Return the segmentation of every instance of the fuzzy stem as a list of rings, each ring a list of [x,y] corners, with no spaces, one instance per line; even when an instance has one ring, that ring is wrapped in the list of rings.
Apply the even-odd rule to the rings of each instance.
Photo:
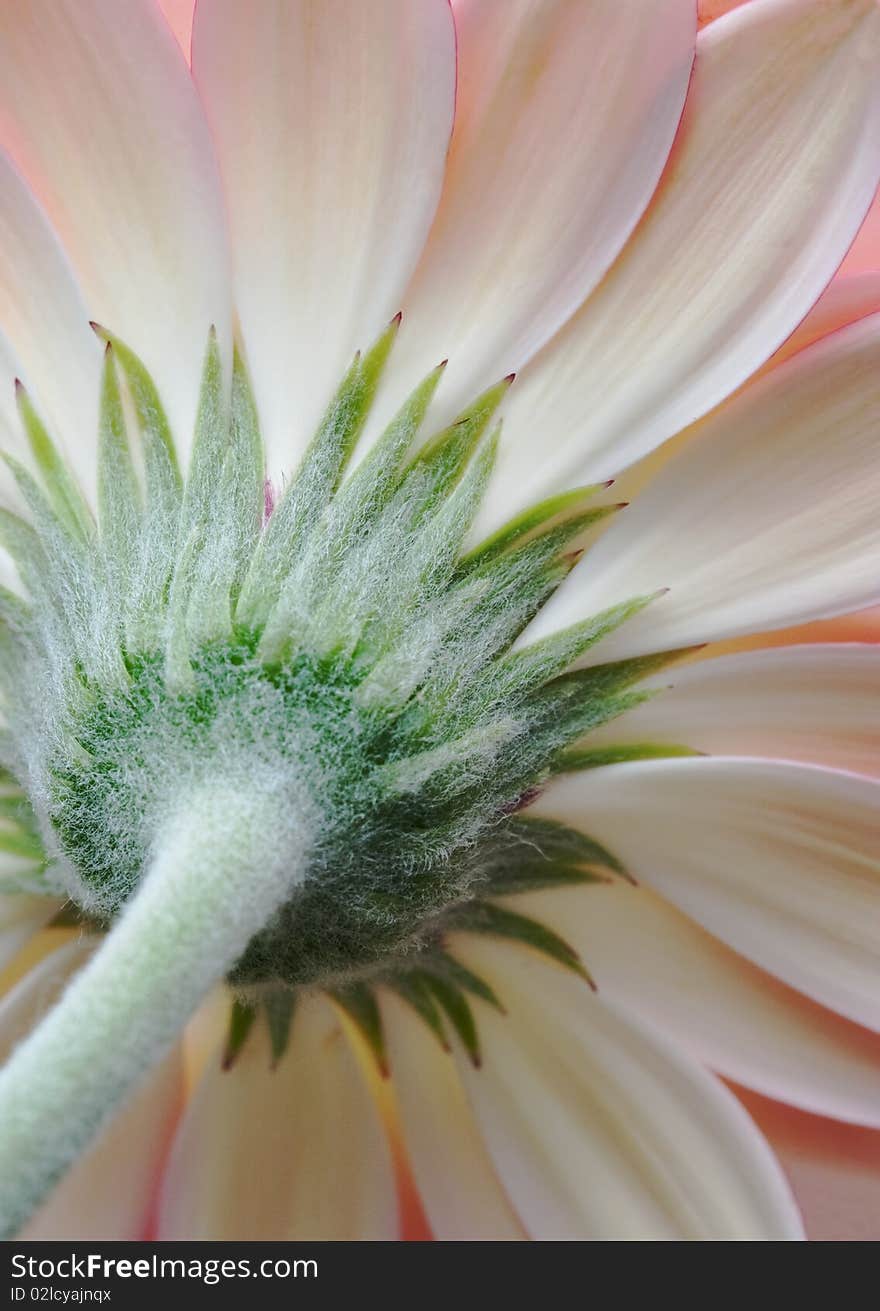
[[[160,839],[147,876],[107,939],[35,1030],[16,1049],[0,1073],[0,1229],[3,1238],[14,1235],[130,1091],[168,1049],[213,984],[228,971],[249,941],[303,876],[308,833],[296,829],[278,798],[217,787],[199,794],[179,809]]]

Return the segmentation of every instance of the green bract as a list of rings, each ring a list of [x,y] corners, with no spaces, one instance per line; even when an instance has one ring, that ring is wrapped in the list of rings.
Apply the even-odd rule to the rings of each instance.
[[[16,562],[30,602],[5,594],[0,668],[6,711],[5,764],[29,801],[9,782],[4,840],[22,847],[22,884],[62,893],[95,922],[110,923],[131,898],[180,799],[213,784],[270,790],[291,813],[309,813],[307,869],[284,904],[244,948],[229,977],[238,994],[230,1031],[230,1059],[243,1043],[257,1009],[264,1008],[277,1053],[283,1050],[296,987],[324,986],[348,1008],[381,1056],[381,1031],[371,985],[379,979],[398,989],[443,1041],[447,1022],[477,1059],[478,1038],[466,996],[490,991],[444,952],[444,934],[454,928],[518,938],[583,973],[576,953],[548,929],[493,902],[499,894],[622,874],[614,856],[578,833],[528,816],[527,803],[555,771],[604,763],[581,745],[582,736],[643,698],[634,685],[671,656],[568,671],[591,645],[650,601],[644,596],[521,650],[515,640],[573,566],[579,536],[616,507],[591,503],[598,488],[585,488],[536,507],[467,553],[464,546],[491,471],[499,429],[492,424],[510,378],[481,395],[452,425],[419,446],[416,439],[443,368],[429,374],[354,472],[345,473],[398,329],[396,319],[369,352],[355,358],[295,478],[267,513],[262,443],[244,365],[237,357],[229,393],[213,337],[209,344],[189,475],[182,481],[159,397],[137,357],[108,333],[101,407],[97,525],[23,391],[20,410],[42,482],[13,467],[32,522],[2,513],[0,537]]]

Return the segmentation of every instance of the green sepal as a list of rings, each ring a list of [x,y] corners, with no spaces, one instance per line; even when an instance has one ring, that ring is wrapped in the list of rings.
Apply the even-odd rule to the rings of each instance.
[[[581,518],[556,526],[519,547],[462,575],[458,564],[454,567],[452,584],[433,605],[414,616],[415,600],[406,610],[406,628],[395,643],[386,638],[387,653],[379,656],[358,693],[361,704],[401,708],[421,683],[421,695],[410,711],[410,727],[452,735],[482,722],[484,685],[481,675],[472,701],[463,697],[462,671],[474,668],[466,653],[479,648],[485,662],[506,648],[567,575],[571,566],[559,557],[574,533],[584,526]],[[611,512],[615,507],[603,507],[585,517]],[[494,454],[497,429],[487,453]],[[435,568],[440,560],[432,551]]]
[[[495,679],[500,683],[503,694],[521,696],[557,677],[565,671],[591,647],[646,607],[659,593],[637,597],[609,608],[589,618],[502,657],[495,665]]]
[[[94,532],[93,518],[74,480],[37,413],[23,384],[16,379],[16,396],[19,413],[35,462],[42,476],[49,499],[55,512],[71,533],[85,542]]]
[[[415,626],[426,596],[438,594],[453,571],[458,550],[476,512],[495,460],[498,430],[479,438],[468,462],[448,488],[448,494],[427,511],[424,481],[406,479],[397,490],[386,513],[397,522],[397,535],[385,540],[381,525],[360,551],[354,552],[303,631],[298,632],[292,616],[299,598],[293,591],[290,611],[279,608],[267,625],[260,649],[263,658],[279,657],[292,634],[308,648],[333,659],[352,659],[358,671],[370,672]],[[375,579],[378,596],[370,596],[363,579]],[[389,557],[396,561],[393,573],[386,568]]]
[[[559,686],[564,680],[576,685],[580,696],[603,696],[624,690],[646,678],[704,649],[702,644],[689,647],[655,653],[614,662],[599,664],[567,673],[556,680],[554,686]]]
[[[587,746],[566,748],[556,759],[555,768],[557,772],[575,772],[620,763],[644,760],[683,758],[706,754],[684,745],[643,742],[645,743],[617,744],[591,748]]]
[[[106,583],[103,562],[95,556],[91,545],[72,533],[57,516],[46,495],[28,471],[8,453],[0,453],[13,475],[31,516],[31,525],[7,512],[0,512],[0,540],[10,551],[33,601],[35,611],[40,610],[56,629],[55,638],[74,649],[83,674],[110,687],[125,687],[127,675],[121,653],[114,642],[95,642],[89,627],[81,619],[101,617],[100,592]]]
[[[421,971],[440,979],[452,987],[472,995],[492,1006],[501,1013],[505,1014],[505,1009],[492,988],[487,982],[445,951],[437,948],[427,948],[420,953],[418,960]]]
[[[425,973],[422,977],[426,988],[433,993],[463,1045],[473,1065],[478,1069],[482,1060],[477,1027],[473,1012],[462,989],[441,976]]]
[[[42,578],[46,565],[46,554],[39,536],[25,519],[0,505],[0,544],[10,553],[25,584],[30,590],[36,580]],[[7,463],[14,473],[16,469],[16,460],[10,464],[7,458]],[[8,593],[12,598],[14,593]]]
[[[635,691],[581,699],[575,695],[573,686],[560,687],[552,683],[538,689],[524,702],[523,711],[529,721],[533,749],[540,752],[551,775],[561,771],[560,754],[571,744],[643,703],[649,695]]]
[[[630,877],[615,856],[593,838],[554,819],[533,818],[527,813],[509,818],[486,836],[475,853],[472,886],[483,895],[506,894],[572,884],[592,884],[609,881],[610,876]]]
[[[398,315],[363,358],[358,354],[342,382],[301,462],[296,474],[271,514],[255,551],[238,600],[235,622],[247,628],[258,629],[264,625],[282,590],[285,581],[304,543],[316,527],[335,489],[364,424],[399,326]]]
[[[141,525],[140,489],[131,456],[124,412],[116,372],[113,350],[109,344],[105,350],[102,373],[98,449],[98,517],[106,565],[117,589],[121,594],[130,584]]]
[[[164,607],[177,547],[183,498],[183,486],[170,427],[154,383],[139,357],[120,339],[94,322],[92,327],[100,339],[109,345],[119,374],[126,387],[136,419],[142,455],[145,509],[132,550],[131,573],[125,584],[125,646],[128,651],[157,650],[161,645],[164,626]]]
[[[13,558],[29,590],[36,594],[44,590],[55,558],[62,557],[68,562],[83,558],[79,540],[72,537],[69,531],[56,514],[47,497],[26,468],[7,452],[0,452],[0,457],[10,470],[30,513],[32,522],[28,522],[15,513],[0,507],[0,542]]]
[[[420,684],[419,695],[406,710],[408,731],[449,739],[480,727],[498,705],[494,683],[485,679],[487,664],[506,649],[568,573],[568,568],[539,549],[522,558],[506,557],[504,571],[477,572],[453,585],[422,618],[423,638],[413,623],[406,641],[388,653],[369,676],[378,697],[387,688],[389,705],[403,705]],[[472,657],[477,650],[482,658],[476,663]]]
[[[527,813],[511,817],[497,831],[488,850],[490,863],[507,860],[511,849],[538,855],[549,864],[559,864],[584,868],[599,868],[621,875],[627,874],[625,868],[616,856],[592,837],[562,822],[538,816],[532,816]]]
[[[445,368],[445,362],[429,373],[414,390],[372,448],[340,486],[328,516],[327,533],[331,549],[338,555],[351,544],[352,539],[364,533],[376,520],[388,501],[399,481],[401,462],[415,440]]]
[[[269,1034],[273,1068],[277,1067],[288,1047],[295,1006],[296,996],[293,990],[277,987],[271,990],[263,1000],[263,1005]]]
[[[194,686],[194,676],[189,657],[190,651],[187,626],[188,607],[191,591],[191,581],[201,544],[198,528],[193,528],[188,538],[180,543],[176,567],[171,580],[167,604],[167,616],[164,658],[166,684],[176,693],[191,691]]]
[[[373,989],[365,983],[353,983],[331,991],[329,994],[351,1018],[366,1042],[376,1061],[380,1072],[384,1077],[388,1075],[388,1065],[384,1034],[380,1011]]]
[[[552,863],[542,860],[536,856],[531,861],[519,863],[486,879],[484,886],[486,892],[492,895],[503,895],[563,886],[574,886],[609,882],[608,876],[574,865],[567,865],[560,862]]]
[[[486,901],[472,901],[450,910],[444,917],[444,926],[451,929],[493,936],[515,941],[532,948],[580,976],[594,989],[595,984],[575,949],[561,937],[539,921]]]
[[[126,381],[140,429],[143,448],[148,500],[152,505],[158,497],[163,499],[172,485],[180,492],[182,480],[170,426],[153,380],[140,359],[123,341],[97,323],[92,322],[91,326],[99,338],[112,347],[113,353]]]
[[[419,451],[405,470],[401,483],[401,489],[405,494],[409,488],[417,485],[419,490],[415,500],[417,522],[429,514],[450,493],[474,455],[481,438],[510,387],[512,380],[512,375],[489,388],[455,419],[452,424],[429,440]]]
[[[460,565],[462,572],[491,565],[500,555],[523,545],[536,535],[563,528],[572,520],[577,521],[581,531],[610,511],[621,508],[621,505],[596,507],[591,513],[587,507],[592,498],[613,485],[609,482],[581,487],[553,496],[531,507],[507,522],[464,556]]]
[[[428,1027],[445,1050],[450,1050],[440,1012],[437,1007],[432,990],[430,976],[423,976],[417,971],[414,970],[391,974],[382,978],[382,982],[406,1001]]]
[[[181,536],[188,537],[196,525],[202,525],[210,515],[217,477],[226,453],[229,437],[229,403],[225,387],[223,364],[216,330],[212,327],[209,332],[204,361],[190,463],[183,498]]]
[[[256,1006],[235,997],[231,1006],[226,1040],[222,1060],[222,1069],[227,1070],[232,1068],[250,1033],[258,1013]]]
[[[189,524],[195,553],[187,598],[186,631],[192,646],[230,636],[236,598],[261,531],[264,500],[264,452],[251,388],[240,354],[234,353],[231,393],[227,407],[216,340],[211,340],[199,432],[193,455],[193,481],[205,490],[199,503],[184,504],[183,524]]]
[[[30,606],[20,597],[0,584],[0,621],[13,636],[23,636],[29,634],[32,628],[33,616]],[[5,546],[4,535],[0,527],[0,541]]]
[[[507,550],[468,562],[467,558],[460,562],[457,571],[459,577],[466,579],[482,575],[504,577],[516,569],[521,573],[525,567],[535,573],[552,565],[566,565],[559,578],[565,577],[582,553],[571,548],[576,538],[600,521],[617,513],[623,506],[619,503],[590,507],[533,533],[525,540],[514,544]]]

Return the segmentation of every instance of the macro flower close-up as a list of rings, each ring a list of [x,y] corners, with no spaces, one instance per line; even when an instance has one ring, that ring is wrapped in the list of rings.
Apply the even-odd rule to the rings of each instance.
[[[0,1233],[14,1240],[775,1240],[880,1239],[880,630],[880,240],[866,256],[880,174],[880,4],[870,0],[151,0],[0,0]]]

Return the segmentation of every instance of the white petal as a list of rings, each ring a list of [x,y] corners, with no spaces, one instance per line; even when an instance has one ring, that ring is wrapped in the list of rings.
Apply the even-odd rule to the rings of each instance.
[[[21,460],[28,460],[24,431],[18,415],[14,383],[18,377],[26,385],[32,402],[79,477],[84,490],[94,502],[95,462],[101,348],[89,325],[88,310],[72,270],[43,210],[7,156],[0,150],[0,445]],[[3,491],[11,477],[4,463],[2,470]]]
[[[880,651],[872,644],[829,643],[776,648],[732,654],[672,668],[641,683],[639,689],[666,689],[582,740],[586,749],[638,743],[681,744],[712,755],[767,756],[880,775]]]
[[[802,320],[842,260],[874,195],[880,170],[880,14],[873,0],[757,0],[699,34],[693,82],[669,167],[641,226],[594,296],[520,378],[510,396],[501,459],[480,526],[489,528],[529,501],[576,484],[611,476],[711,409],[757,369]]]
[[[815,1004],[753,965],[650,890],[617,883],[528,894],[509,899],[512,908],[552,926],[580,952],[602,995],[621,1002],[701,1063],[742,1085],[820,1114],[880,1127],[880,1037]]]
[[[86,299],[90,317],[104,323],[138,352],[156,379],[180,448],[188,450],[209,327],[214,324],[227,347],[230,336],[229,272],[219,179],[205,119],[179,47],[154,3],[143,0],[31,0],[25,6],[3,0],[0,4],[0,138],[45,208],[70,257]],[[94,433],[87,431],[78,438],[91,449]]]
[[[85,1154],[74,1165],[19,1234],[18,1239],[37,1241],[132,1241],[146,1239],[161,1167],[170,1132],[183,1097],[179,1051],[175,1051],[128,1100]]]
[[[274,1071],[264,1021],[257,1022],[231,1070],[223,1070],[216,1058],[208,1067],[178,1129],[162,1188],[158,1223],[159,1239],[264,1240],[391,1239],[397,1237],[397,1207],[390,1153],[373,1096],[333,1007],[317,996],[297,1006],[289,1049]]]
[[[43,897],[20,894],[0,894],[0,971],[4,970],[6,966],[31,937],[43,927],[59,908],[60,902]]]
[[[582,303],[618,255],[651,197],[667,157],[684,103],[694,54],[695,20],[693,0],[657,0],[649,6],[594,0],[467,0],[455,8],[458,48],[456,121],[441,201],[425,252],[403,302],[404,319],[385,398],[378,402],[377,429],[415,383],[444,358],[450,358],[434,411],[435,423],[444,423],[482,390],[530,359]]]
[[[355,350],[366,348],[398,310],[436,208],[452,124],[455,78],[455,44],[451,11],[445,0],[385,0],[376,6],[344,0],[266,0],[243,6],[238,0],[204,0],[197,7],[193,36],[193,68],[217,143],[232,228],[236,300],[272,474],[293,469]]]
[[[730,946],[814,1000],[872,1029],[880,1029],[880,924],[876,909],[880,884],[880,784],[860,776],[791,763],[707,757],[617,765],[556,779],[535,804],[534,812],[569,822],[610,847],[634,877],[658,890]]]
[[[671,589],[598,645],[596,658],[604,660],[782,627],[866,607],[880,598],[880,464],[877,459],[880,418],[880,315],[873,315],[828,336],[769,373],[707,418],[573,571],[528,631],[532,639],[630,597]]]
[[[26,1036],[57,998],[72,976],[86,960],[94,947],[94,941],[83,938],[66,941],[55,950],[51,950],[0,999],[0,1065],[6,1060],[14,1046]]]
[[[820,298],[794,332],[760,369],[743,386],[747,389],[754,385],[755,380],[822,338],[858,320],[880,312],[880,271],[835,277]],[[686,429],[629,468],[615,483],[615,496],[629,503],[639,495],[657,473],[692,437],[692,430]]]
[[[538,1239],[656,1240],[727,1240],[792,1239],[802,1236],[797,1213],[774,1157],[734,1097],[707,1073],[619,1006],[589,993],[583,983],[524,950],[472,938],[455,950],[489,981],[511,1012],[508,1019],[481,1004],[479,1024],[486,1059],[477,1072],[462,1057],[460,1067],[495,1166],[531,1237]]]
[[[435,1238],[441,1241],[481,1241],[520,1240],[526,1236],[505,1195],[485,1149],[451,1055],[443,1051],[436,1038],[411,1008],[391,993],[383,990],[382,1009],[389,1059],[405,1143],[420,1198]]]

